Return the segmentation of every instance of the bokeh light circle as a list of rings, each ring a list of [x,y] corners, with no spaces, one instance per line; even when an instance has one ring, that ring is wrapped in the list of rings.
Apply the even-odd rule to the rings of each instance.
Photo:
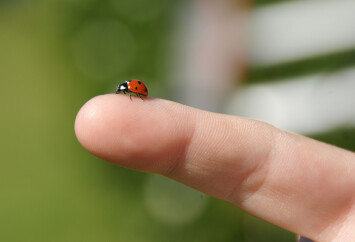
[[[133,36],[128,28],[117,20],[111,19],[101,19],[99,20],[91,21],[83,26],[78,32],[73,41],[73,52],[75,61],[80,70],[86,75],[91,78],[98,79],[103,79],[112,78],[123,72],[133,60],[135,51],[135,45]]]
[[[159,16],[162,12],[164,8],[165,0],[132,0],[128,1],[116,0],[111,0],[112,4],[114,8],[118,13],[119,14],[124,16],[130,19],[130,20],[137,21],[141,22],[150,20],[155,18]]]
[[[145,203],[150,213],[155,217],[161,221],[168,224],[186,224],[194,221],[202,214],[206,207],[208,199],[208,197],[202,193],[170,179],[159,175],[150,175],[145,185],[144,193]]]

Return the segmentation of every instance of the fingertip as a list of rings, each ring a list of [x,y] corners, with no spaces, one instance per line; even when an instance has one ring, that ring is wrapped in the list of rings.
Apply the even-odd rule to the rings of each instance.
[[[188,122],[183,113],[176,114],[176,108],[182,105],[159,99],[149,98],[145,98],[144,101],[136,97],[132,97],[132,101],[125,95],[120,95],[110,94],[95,97],[84,104],[78,113],[75,122],[75,133],[81,145],[87,150],[93,154],[103,159],[129,168],[160,173],[164,171],[175,158],[177,153],[184,144],[185,139],[188,135]]]
[[[81,145],[91,153],[99,157],[108,161],[114,162],[119,164],[122,160],[130,160],[129,156],[133,151],[136,134],[137,133],[132,131],[134,123],[138,123],[135,129],[138,133],[141,126],[139,123],[142,122],[140,115],[145,110],[143,102],[137,98],[132,98],[133,102],[125,95],[108,94],[104,95],[96,96],[83,105],[77,115],[75,123],[75,133]]]
[[[124,108],[121,104],[114,99],[120,98],[118,94],[116,97],[112,95],[101,95],[93,98],[86,102],[81,108],[78,113],[76,117],[75,124],[75,132],[78,140],[82,146],[90,152],[96,155],[100,153],[99,151],[102,149],[104,142],[100,139],[107,131],[109,113],[113,112],[112,108],[115,104],[117,111]],[[101,143],[103,145],[97,145]]]

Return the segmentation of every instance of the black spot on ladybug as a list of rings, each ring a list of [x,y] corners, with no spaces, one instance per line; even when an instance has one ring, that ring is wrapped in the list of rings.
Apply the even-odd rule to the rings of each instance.
[[[147,92],[148,91],[146,87],[145,91]]]
[[[138,84],[141,84],[141,81],[138,81]]]
[[[135,87],[136,90],[138,90],[138,87]]]

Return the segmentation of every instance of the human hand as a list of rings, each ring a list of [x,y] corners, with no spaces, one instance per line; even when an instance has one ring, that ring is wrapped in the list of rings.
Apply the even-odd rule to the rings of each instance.
[[[146,98],[143,102],[136,98],[132,101],[124,95],[110,94],[96,97],[86,103],[78,113],[75,124],[75,131],[79,141],[88,151],[103,159],[124,167],[149,172],[159,173],[213,196],[230,202],[250,213],[274,224],[317,241],[355,241],[355,154],[351,152],[301,136],[283,131],[265,123],[238,117],[207,112],[165,100]]]

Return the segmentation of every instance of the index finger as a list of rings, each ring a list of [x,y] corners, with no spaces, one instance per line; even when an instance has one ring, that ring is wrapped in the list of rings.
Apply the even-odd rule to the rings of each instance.
[[[159,173],[172,178],[213,196],[229,201],[261,218],[292,231],[317,240],[328,240],[352,231],[350,223],[354,209],[355,179],[353,175],[355,170],[353,153],[300,136],[279,130],[265,123],[237,117],[206,112],[169,101],[149,98],[143,102],[137,98],[131,101],[125,95],[104,95],[93,99],[83,106],[76,119],[75,130],[80,143],[89,151],[99,157],[122,166],[145,171]]]

